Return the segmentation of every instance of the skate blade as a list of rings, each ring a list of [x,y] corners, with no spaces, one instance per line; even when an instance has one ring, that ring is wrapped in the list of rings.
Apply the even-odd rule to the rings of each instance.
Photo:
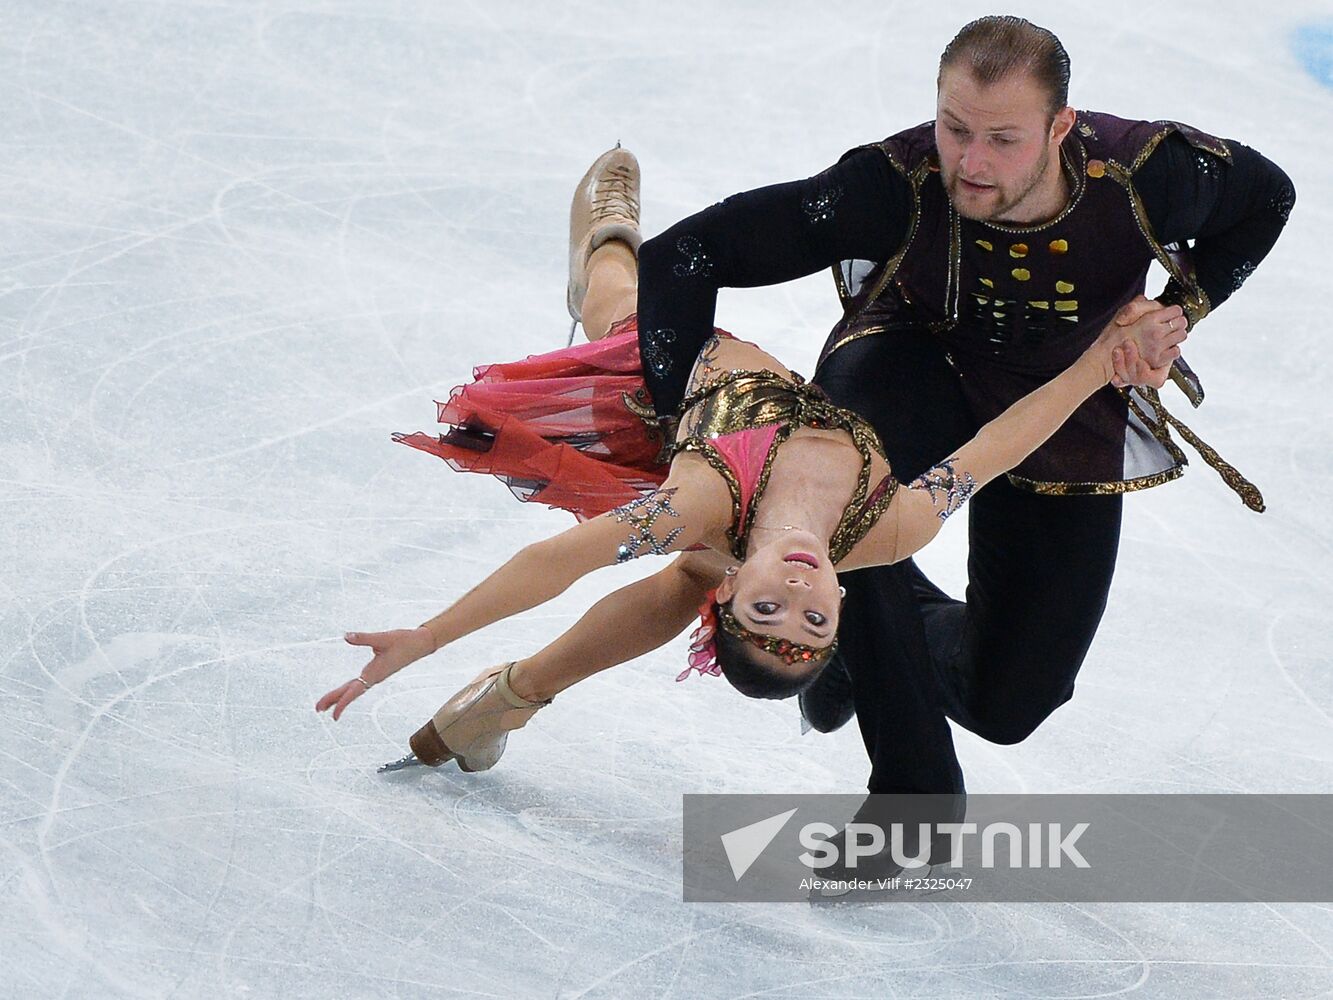
[[[411,767],[424,766],[414,753],[410,753],[399,759],[384,764],[377,769],[377,773],[393,772]]]

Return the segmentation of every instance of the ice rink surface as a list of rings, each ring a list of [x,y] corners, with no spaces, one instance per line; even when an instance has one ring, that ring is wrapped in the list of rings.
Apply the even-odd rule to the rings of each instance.
[[[318,696],[365,665],[341,633],[416,625],[449,604],[519,546],[568,525],[568,515],[516,503],[502,486],[391,442],[390,432],[436,429],[434,404],[478,364],[563,347],[568,200],[593,157],[620,140],[641,158],[647,234],[737,191],[818,172],[849,148],[932,118],[937,54],[962,23],[989,10],[974,3],[509,4],[351,1],[192,3],[15,1],[0,14],[5,249],[0,264],[0,756],[0,996],[17,998],[240,997],[1317,997],[1333,993],[1333,911],[1318,905],[687,905],[680,900],[681,793],[862,791],[869,770],[856,728],[800,737],[795,704],[746,702],[715,677],[676,684],[684,642],[571,689],[515,738],[495,771],[375,774],[431,712],[478,669],[535,651],[600,594],[650,569],[645,563],[600,572],[548,607],[461,641],[362,697],[338,723],[312,710]],[[1257,147],[1288,170],[1300,195],[1285,236],[1243,289],[1192,335],[1185,352],[1209,391],[1198,412],[1169,389],[1177,413],[1263,490],[1270,510],[1251,514],[1197,457],[1181,481],[1130,497],[1112,601],[1073,698],[1024,744],[1000,747],[955,730],[970,792],[1317,792],[1331,789],[1333,404],[1328,401],[1333,14],[1321,3],[1014,3],[1013,9],[1060,34],[1073,59],[1072,103],[1129,117],[1177,119]],[[782,287],[722,293],[717,322],[807,371],[839,310],[827,272]],[[958,518],[920,561],[951,593],[962,594],[966,531]]]

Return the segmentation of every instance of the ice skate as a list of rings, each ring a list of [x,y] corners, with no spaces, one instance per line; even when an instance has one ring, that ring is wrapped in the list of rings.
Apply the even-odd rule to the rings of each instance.
[[[410,753],[394,761],[388,762],[382,765],[377,769],[377,773],[393,772],[416,766],[423,766],[421,761],[417,759],[414,753]]]
[[[588,265],[592,252],[610,240],[622,240],[637,256],[642,240],[639,224],[640,173],[637,159],[629,150],[622,148],[618,142],[616,147],[601,155],[590,167],[578,184],[571,203],[570,226],[569,283],[567,289],[567,306],[572,319],[569,342],[572,346],[575,329],[582,318],[582,306],[588,287]]]
[[[416,763],[435,768],[455,759],[461,771],[472,772],[490,769],[498,762],[505,749],[508,732],[523,727],[536,711],[552,701],[533,702],[518,696],[510,686],[509,678],[513,662],[484,673],[446,702],[436,714],[410,738],[410,743]],[[414,765],[405,758],[396,764],[405,767]]]

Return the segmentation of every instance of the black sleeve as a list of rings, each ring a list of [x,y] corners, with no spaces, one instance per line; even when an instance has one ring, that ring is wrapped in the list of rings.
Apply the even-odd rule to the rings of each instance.
[[[1285,224],[1295,200],[1294,186],[1283,170],[1248,146],[1228,140],[1232,155],[1232,163],[1192,145],[1180,133],[1171,134],[1157,147],[1133,177],[1147,216],[1160,243],[1168,244],[1194,240],[1191,253],[1197,277],[1213,308],[1228,298],[1243,282],[1273,247]]]
[[[805,180],[773,185],[734,195],[680,222],[641,246],[639,256],[638,327],[645,377],[659,417],[673,417],[681,401],[688,375],[702,345],[712,335],[717,292],[720,287],[753,287],[784,282],[810,274],[844,259],[886,260],[906,238],[912,203],[911,186],[878,148],[866,148],[849,155],[839,163]]]

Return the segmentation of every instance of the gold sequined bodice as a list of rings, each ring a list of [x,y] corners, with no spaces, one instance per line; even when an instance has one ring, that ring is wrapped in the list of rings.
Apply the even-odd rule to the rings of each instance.
[[[871,494],[872,450],[888,462],[874,429],[857,414],[834,405],[820,388],[808,384],[794,372],[791,381],[769,370],[731,370],[685,397],[681,405],[681,427],[690,427],[690,433],[676,441],[672,456],[686,450],[698,453],[725,479],[733,502],[733,516],[727,535],[734,558],[745,559],[750,528],[766,489],[778,450],[798,426],[846,431],[863,460],[855,489],[829,542],[829,556],[835,565],[845,558],[874,525],[893,500],[898,482],[887,474]],[[742,524],[742,489],[732,468],[711,442],[719,436],[777,424],[778,430],[766,454],[749,503],[749,513]]]

